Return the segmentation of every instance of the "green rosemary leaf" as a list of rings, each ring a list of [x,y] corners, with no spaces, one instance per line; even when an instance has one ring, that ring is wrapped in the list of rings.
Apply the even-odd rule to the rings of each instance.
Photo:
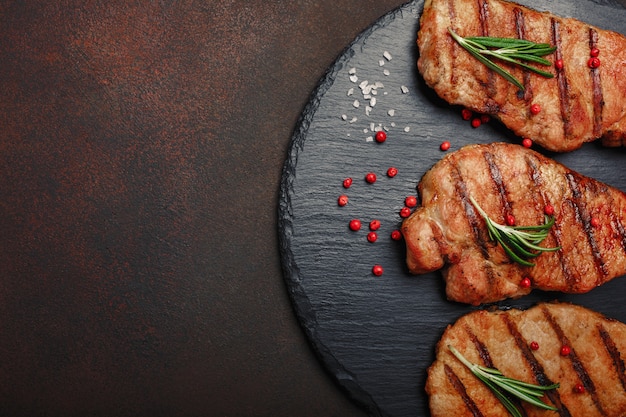
[[[500,371],[494,368],[488,368],[480,365],[474,364],[469,361],[451,345],[447,345],[449,349],[458,360],[462,363],[482,382],[491,390],[496,397],[513,417],[522,417],[521,413],[518,407],[514,404],[509,395],[523,401],[543,409],[556,411],[557,408],[545,403],[541,399],[546,391],[556,389],[561,385],[557,383],[545,386],[529,383],[504,376]]]
[[[448,31],[455,41],[465,49],[473,56],[487,67],[500,75],[520,89],[524,91],[524,85],[508,71],[488,58],[487,56],[518,66],[547,78],[551,78],[555,76],[551,72],[542,70],[528,63],[546,66],[552,65],[550,61],[542,57],[554,52],[557,48],[545,43],[535,43],[529,40],[513,38],[483,37],[470,37],[464,38],[457,34],[452,28],[448,28]]]
[[[536,265],[528,260],[528,258],[534,258],[545,252],[551,252],[558,251],[561,247],[544,247],[539,245],[549,234],[549,232],[555,222],[554,216],[544,216],[544,225],[514,226],[503,225],[493,221],[476,202],[472,197],[468,198],[484,220],[491,240],[496,242],[500,245],[511,260],[524,266],[531,267]]]

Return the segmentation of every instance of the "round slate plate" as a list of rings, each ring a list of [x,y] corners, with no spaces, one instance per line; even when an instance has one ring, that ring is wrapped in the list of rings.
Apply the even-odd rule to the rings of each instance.
[[[443,140],[450,140],[453,151],[466,144],[499,141],[520,142],[498,123],[492,122],[475,129],[460,117],[460,110],[444,103],[424,84],[416,69],[417,51],[415,42],[423,0],[407,4],[383,17],[356,39],[337,60],[323,78],[298,122],[284,168],[279,201],[279,232],[286,283],[299,321],[324,365],[353,399],[374,416],[428,416],[427,396],[424,391],[426,371],[433,359],[435,346],[446,326],[474,308],[445,300],[443,280],[438,272],[418,277],[407,274],[404,243],[391,240],[390,235],[401,223],[399,212],[407,195],[416,195],[416,186],[423,173],[445,154],[438,147]],[[624,150],[604,149],[596,144],[589,144],[570,154],[549,155],[573,169],[626,191],[626,176],[621,168],[626,158]],[[542,300],[560,300],[574,302],[626,322],[626,278],[613,281],[585,295],[568,295],[536,292],[519,300],[502,302],[501,306],[526,308]],[[602,28],[626,33],[626,10],[617,3],[570,0],[520,2],[525,5],[584,20]],[[381,221],[378,242],[367,242],[368,224],[373,218]],[[375,129],[387,130],[388,140],[382,144],[372,140]],[[364,227],[358,232],[349,231],[348,224],[353,217],[361,219]],[[384,274],[378,278],[371,273],[374,263],[384,266]],[[343,194],[349,195],[349,205],[339,208],[336,199]],[[363,179],[367,172],[374,172],[379,177],[373,185]],[[391,165],[398,169],[397,177],[389,178],[385,173]],[[353,177],[353,186],[343,189],[342,180]],[[368,86],[376,104],[366,97]]]

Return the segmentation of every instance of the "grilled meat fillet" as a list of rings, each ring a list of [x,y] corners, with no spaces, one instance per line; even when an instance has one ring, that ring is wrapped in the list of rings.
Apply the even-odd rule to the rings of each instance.
[[[443,268],[447,297],[451,300],[476,305],[526,295],[533,288],[571,293],[584,293],[616,277],[626,274],[626,193],[582,175],[534,151],[515,144],[494,143],[466,146],[442,158],[423,176],[418,186],[421,205],[401,225],[407,248],[407,266],[412,273],[421,274]],[[532,260],[536,266],[528,267],[512,261],[498,244],[490,239],[485,221],[470,201],[471,196],[495,223],[505,224],[507,216],[512,215],[516,225],[525,226],[544,224],[544,209],[548,204],[554,208],[555,223],[541,247],[561,247],[559,251],[542,253]],[[523,278],[530,278],[531,288],[521,285]]]
[[[518,136],[531,138],[546,149],[562,152],[578,149],[583,143],[601,138],[605,146],[622,146],[626,140],[626,37],[618,33],[602,30],[572,18],[561,18],[547,12],[540,12],[509,2],[494,0],[426,0],[418,34],[419,59],[417,67],[427,83],[441,97],[450,103],[495,116]],[[484,36],[526,39],[538,43],[548,43],[558,48],[554,53],[545,57],[552,62],[562,59],[563,69],[544,67],[555,74],[555,78],[545,78],[539,75],[501,64],[526,86],[523,92],[475,59],[449,35],[448,27],[463,37]],[[599,48],[601,65],[593,69],[587,64],[592,48]],[[529,109],[535,103],[542,109],[539,114],[533,115]]]
[[[626,325],[582,307],[564,303],[544,303],[527,310],[514,310],[491,312],[480,310],[469,313],[447,328],[437,346],[436,359],[428,371],[426,390],[429,396],[432,417],[495,416],[507,416],[507,411],[489,389],[468,370],[450,351],[448,346],[452,345],[472,363],[499,369],[505,376],[539,385],[561,384],[558,389],[547,392],[542,401],[558,408],[557,412],[543,410],[527,403],[521,403],[526,416],[621,417],[626,416],[626,369],[624,363],[626,352]],[[560,355],[560,349],[565,345],[571,349],[569,355]],[[532,342],[537,342],[538,350],[531,349]]]

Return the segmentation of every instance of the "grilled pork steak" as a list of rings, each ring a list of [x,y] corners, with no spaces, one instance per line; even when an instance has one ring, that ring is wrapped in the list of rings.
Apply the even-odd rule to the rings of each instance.
[[[626,139],[626,37],[620,34],[599,29],[574,19],[558,17],[546,12],[538,12],[513,3],[495,0],[426,0],[418,34],[419,59],[418,68],[427,83],[441,97],[452,104],[464,106],[478,112],[490,114],[498,118],[518,136],[531,138],[546,149],[562,152],[578,149],[583,143],[602,137],[605,146],[621,146]],[[547,78],[503,64],[517,79],[523,81],[525,88],[523,92],[475,59],[449,35],[448,27],[463,37],[483,36],[527,39],[539,43],[549,43],[558,49],[546,58],[553,62],[560,60],[564,63],[562,69],[544,67],[555,74],[555,78]],[[592,69],[588,64],[592,48],[599,48],[601,66]],[[529,109],[536,103],[542,110],[534,116]]]
[[[557,412],[544,410],[522,402],[526,416],[617,417],[626,416],[626,371],[624,360],[626,353],[626,325],[585,308],[569,304],[545,303],[525,311],[514,310],[492,312],[482,310],[469,313],[447,328],[437,346],[436,359],[429,369],[426,386],[432,417],[495,416],[507,416],[507,411],[486,386],[481,382],[450,352],[448,345],[452,345],[472,363],[499,369],[505,376],[539,385],[547,385],[558,382],[560,386],[557,390],[547,391],[543,401],[558,408]],[[566,355],[560,355],[562,346],[568,346],[571,352]]]
[[[515,144],[494,143],[467,146],[445,156],[424,175],[417,187],[422,205],[403,222],[402,229],[407,247],[407,266],[412,273],[421,274],[443,268],[447,297],[451,300],[475,305],[526,295],[533,288],[571,293],[584,293],[616,277],[626,274],[626,194],[605,184],[577,173],[536,152]],[[532,260],[536,266],[524,266],[512,261],[498,244],[490,239],[484,220],[470,201],[471,196],[495,223],[505,224],[507,216],[512,215],[517,226],[544,224],[544,207],[550,204],[554,209],[555,224],[540,246],[562,248],[554,252],[544,252]],[[530,288],[521,283],[526,278],[530,279]]]

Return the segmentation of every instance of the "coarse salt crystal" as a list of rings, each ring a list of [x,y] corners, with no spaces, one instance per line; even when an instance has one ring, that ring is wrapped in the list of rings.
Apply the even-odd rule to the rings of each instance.
[[[351,75],[350,77],[350,81],[354,83],[356,83],[358,81],[358,77],[355,75]]]
[[[353,117],[350,121],[349,123],[352,123],[350,124],[354,123],[358,120],[357,117]]]
[[[374,140],[372,136],[370,136],[366,138],[366,142],[372,142]]]
[[[387,51],[385,51],[384,50],[383,55],[389,62],[392,58],[391,54]]]
[[[356,109],[357,108],[360,106],[360,102],[357,100],[356,99],[353,103],[353,105]]]
[[[347,92],[347,96],[352,96],[354,92],[354,88],[350,88]]]
[[[356,74],[356,69],[357,68],[353,67],[349,69],[348,73],[351,75]]]
[[[384,66],[385,62],[383,59],[380,59],[379,62],[379,66]]]
[[[366,106],[365,112],[367,116],[370,116],[371,110],[372,112],[372,107],[368,105],[369,106]]]
[[[376,98],[377,97],[372,97],[374,98],[371,98],[370,102],[370,106],[373,107],[375,106],[377,101]]]
[[[395,122],[391,122],[391,127],[395,127],[396,125],[396,123]]]
[[[390,71],[386,69],[383,71],[383,73],[385,76],[389,76],[390,75]]]
[[[348,115],[344,114],[342,116],[341,114],[341,119],[345,121],[347,120],[347,116]]]
[[[388,111],[388,115],[392,117],[395,115],[395,109],[391,109]]]
[[[402,87],[401,85],[401,90],[403,94],[405,94],[409,92],[409,91],[408,87],[407,87],[403,85]]]
[[[408,126],[407,125],[404,129],[405,132],[409,132],[410,131],[410,127]]]
[[[382,82],[378,81],[374,84],[376,88],[384,88],[384,84]]]

